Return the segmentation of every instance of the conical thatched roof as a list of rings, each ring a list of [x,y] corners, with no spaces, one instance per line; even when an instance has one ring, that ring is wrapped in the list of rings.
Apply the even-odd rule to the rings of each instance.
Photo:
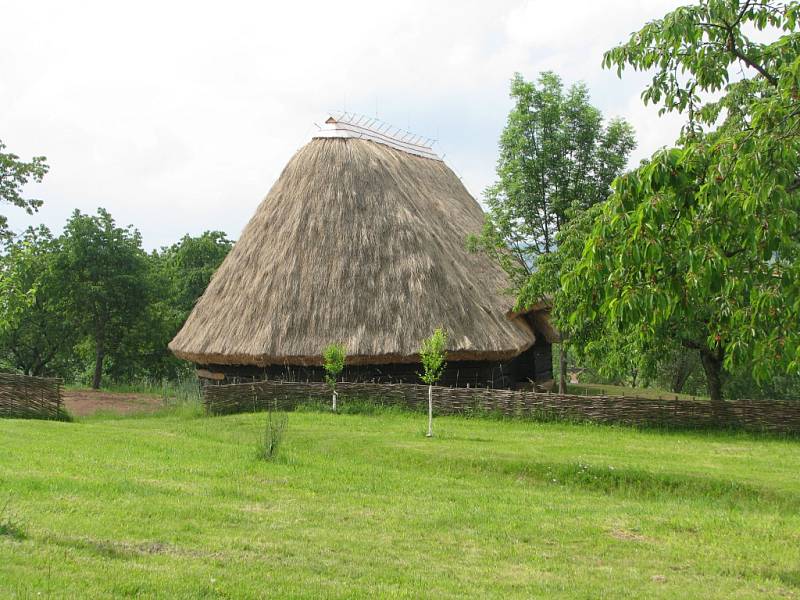
[[[449,360],[507,359],[518,354],[534,343],[534,334],[524,319],[506,316],[514,300],[502,291],[509,285],[502,270],[482,254],[468,252],[464,243],[468,234],[481,232],[483,211],[444,162],[364,139],[335,137],[314,139],[296,153],[255,213],[169,348],[179,357],[201,364],[267,365],[272,364],[319,364],[322,348],[333,341],[346,344],[349,364],[415,362],[421,341],[440,325],[449,332]]]

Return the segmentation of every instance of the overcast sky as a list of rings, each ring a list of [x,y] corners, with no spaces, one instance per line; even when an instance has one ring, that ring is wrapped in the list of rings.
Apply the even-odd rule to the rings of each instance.
[[[379,117],[395,125],[440,140],[435,148],[477,198],[493,180],[498,138],[509,110],[508,83],[515,70],[530,80],[543,70],[556,70],[567,84],[582,79],[606,116],[624,116],[635,126],[639,145],[632,162],[675,140],[680,125],[676,118],[659,118],[655,109],[643,107],[639,98],[646,76],[628,71],[621,80],[601,67],[601,54],[644,24],[686,1],[666,0],[540,0],[356,2],[213,2],[64,2],[4,0],[0,25],[0,137],[11,151],[24,157],[45,154],[52,169],[43,183],[26,190],[46,203],[32,219],[8,205],[0,207],[16,231],[40,221],[59,231],[72,209],[93,212],[99,205],[108,209],[121,225],[134,224],[142,233],[147,249],[171,243],[185,233],[198,234],[207,229],[222,229],[235,239],[292,154],[308,140],[329,111],[344,109]]]

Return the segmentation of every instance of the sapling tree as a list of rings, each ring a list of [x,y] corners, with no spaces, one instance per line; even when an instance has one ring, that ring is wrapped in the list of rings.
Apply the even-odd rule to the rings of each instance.
[[[271,461],[277,457],[279,449],[283,441],[288,422],[288,415],[284,412],[278,412],[277,403],[269,407],[265,429],[263,438],[259,447],[258,454],[259,458],[264,460]]]
[[[427,437],[432,437],[432,419],[433,413],[432,386],[438,382],[446,366],[446,356],[447,334],[443,329],[437,328],[434,332],[431,337],[424,340],[419,353],[424,372],[419,375],[423,382],[428,383],[428,428]]]
[[[332,409],[335,413],[337,409],[337,396],[336,385],[337,379],[343,370],[346,358],[346,350],[343,344],[329,344],[323,351],[323,365],[326,373],[325,378],[326,383],[330,386],[332,393]]]

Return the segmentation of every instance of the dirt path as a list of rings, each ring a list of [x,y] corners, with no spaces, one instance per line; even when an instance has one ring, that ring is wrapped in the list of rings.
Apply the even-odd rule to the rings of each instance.
[[[93,414],[99,411],[121,414],[128,414],[138,412],[152,412],[162,407],[162,399],[157,396],[142,394],[109,392],[101,390],[64,390],[63,395],[65,408],[71,414],[77,416],[84,416]]]

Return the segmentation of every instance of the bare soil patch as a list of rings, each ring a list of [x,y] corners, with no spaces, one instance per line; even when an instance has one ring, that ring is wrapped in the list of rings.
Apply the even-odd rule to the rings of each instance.
[[[71,414],[77,416],[87,416],[100,411],[123,414],[154,412],[163,406],[161,397],[144,394],[111,392],[100,390],[86,390],[64,390],[63,395],[65,408]]]

